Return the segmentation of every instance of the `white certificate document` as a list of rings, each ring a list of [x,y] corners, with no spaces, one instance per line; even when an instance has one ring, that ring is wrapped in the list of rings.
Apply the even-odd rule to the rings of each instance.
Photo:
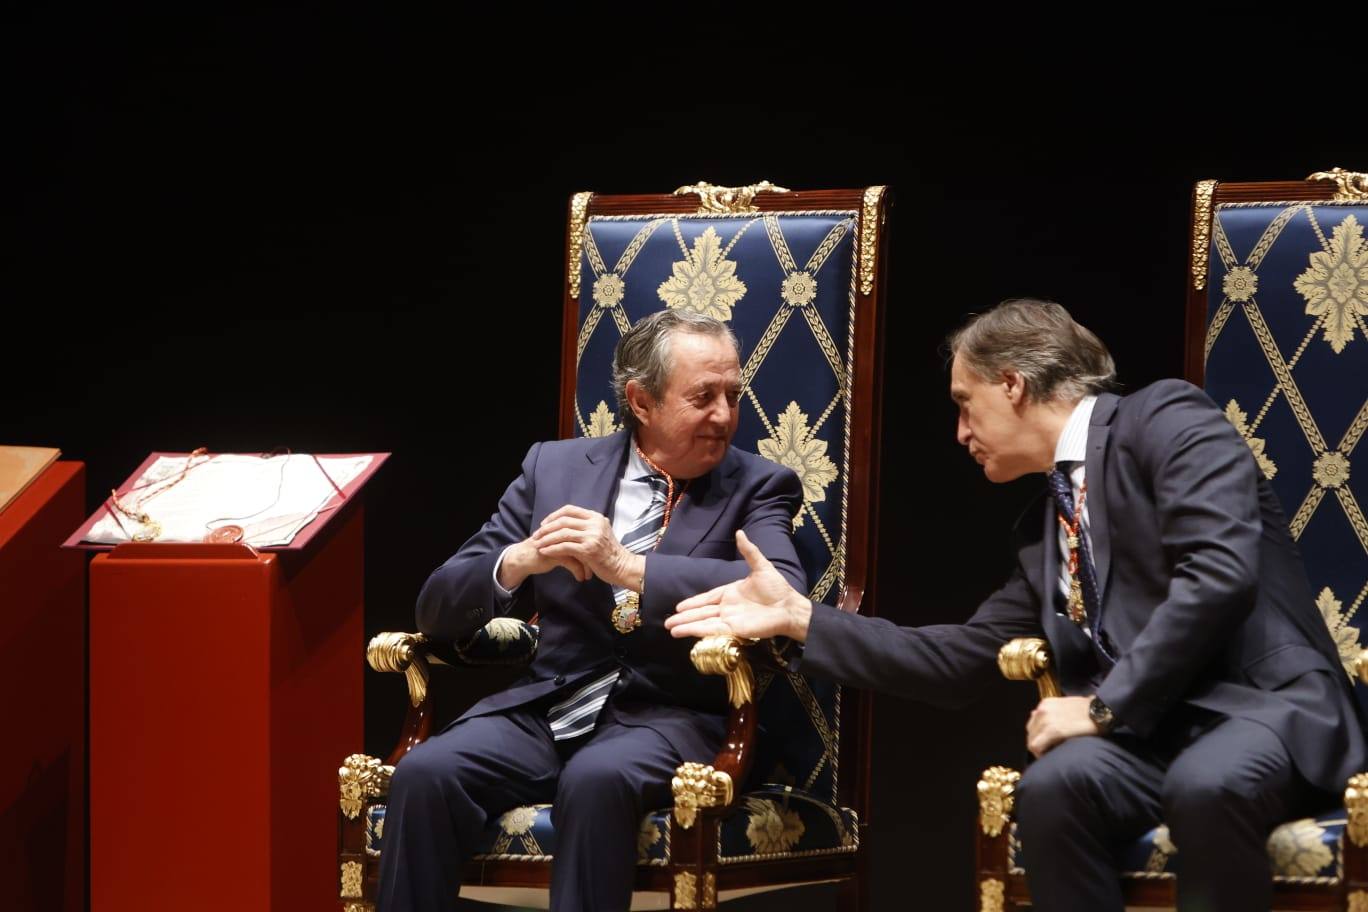
[[[170,542],[237,541],[259,547],[286,545],[327,506],[328,502],[369,466],[373,456],[323,457],[297,453],[266,456],[235,454],[159,457],[132,487],[107,505],[110,510],[97,521],[83,540],[104,545],[135,541]]]

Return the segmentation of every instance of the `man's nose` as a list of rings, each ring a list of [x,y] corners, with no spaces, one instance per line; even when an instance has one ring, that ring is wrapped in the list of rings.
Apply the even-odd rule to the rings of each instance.
[[[963,446],[968,446],[971,438],[971,434],[968,425],[962,418],[957,421],[956,438],[958,443]]]

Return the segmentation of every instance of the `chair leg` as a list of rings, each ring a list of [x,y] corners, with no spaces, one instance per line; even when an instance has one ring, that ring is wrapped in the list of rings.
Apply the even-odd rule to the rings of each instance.
[[[837,904],[838,912],[868,912],[868,901],[867,892],[862,889],[862,878],[858,876],[841,883],[838,891]]]

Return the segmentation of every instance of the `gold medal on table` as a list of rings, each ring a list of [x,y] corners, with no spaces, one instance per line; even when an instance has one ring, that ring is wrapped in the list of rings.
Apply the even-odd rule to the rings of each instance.
[[[241,541],[244,531],[240,525],[229,524],[214,529],[206,535],[204,540],[209,543],[235,543]]]
[[[628,592],[623,601],[615,605],[611,617],[614,628],[621,634],[628,634],[642,625],[639,611],[640,603],[640,597],[638,593]]]

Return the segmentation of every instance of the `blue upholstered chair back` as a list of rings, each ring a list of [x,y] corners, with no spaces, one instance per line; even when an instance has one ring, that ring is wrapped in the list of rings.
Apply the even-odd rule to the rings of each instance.
[[[684,308],[727,320],[740,340],[744,390],[735,445],[791,467],[802,478],[805,504],[795,520],[795,540],[812,598],[834,606],[843,586],[849,436],[846,376],[852,362],[852,322],[857,264],[857,210],[729,215],[595,216],[586,221],[581,254],[575,402],[577,434],[596,436],[614,432],[619,426],[610,380],[612,352],[619,338],[637,319],[662,308]],[[797,675],[760,675],[759,725],[782,736],[762,738],[751,782],[791,784],[835,804],[840,721],[840,690]]]
[[[1351,674],[1367,615],[1362,611],[1368,591],[1368,527],[1363,508],[1368,502],[1368,462],[1359,446],[1368,424],[1368,203],[1311,202],[1227,203],[1218,206],[1212,219],[1206,321],[1206,390],[1246,440],[1282,503],[1293,537],[1298,541],[1320,610],[1337,642],[1346,671]],[[1360,702],[1368,702],[1368,688],[1357,686]]]

